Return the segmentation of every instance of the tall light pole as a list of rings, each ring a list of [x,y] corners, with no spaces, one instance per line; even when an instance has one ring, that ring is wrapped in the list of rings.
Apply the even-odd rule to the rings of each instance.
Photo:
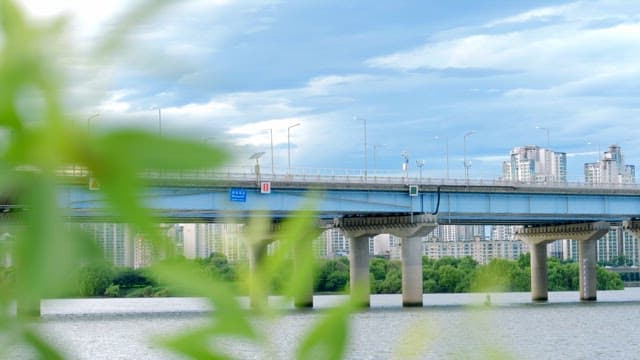
[[[272,175],[273,177],[275,173],[274,170],[274,151],[273,134],[273,130],[271,127],[269,130],[268,128],[270,135],[270,149],[271,165]]]
[[[250,158],[248,158],[252,160],[255,159],[255,162],[254,171],[256,175],[256,180],[259,184],[260,180],[260,171],[259,158],[264,155],[264,152],[257,152],[250,156]]]
[[[402,152],[401,155],[403,158],[403,162],[402,167],[403,171],[405,174],[405,182],[409,181],[408,180],[409,160],[409,155],[407,151],[406,150]]]
[[[547,144],[547,148],[549,148],[550,144],[550,129],[546,127],[536,126],[536,129],[538,129],[546,131]]]
[[[288,150],[288,175],[292,174],[291,173],[291,158],[290,139],[290,131],[291,129],[300,125],[300,123],[297,123],[292,125],[287,128],[287,132]]]
[[[472,135],[476,133],[475,129],[470,131],[464,134],[464,158],[465,176],[465,180],[468,184],[469,178],[469,169],[470,165],[467,160],[467,144],[466,146],[467,137]]]
[[[419,182],[422,183],[422,169],[425,164],[425,160],[416,160],[416,165],[418,166],[419,170]]]
[[[446,179],[449,179],[449,146],[448,137],[449,136],[445,137],[445,151],[446,169]],[[438,136],[433,137],[437,140],[441,138]]]
[[[368,173],[368,166],[367,145],[367,119],[354,116],[354,120],[358,120],[359,119],[363,120],[363,130],[364,148],[363,146],[364,154],[364,175],[365,181],[366,181]]]
[[[87,129],[88,133],[91,133],[91,120],[95,118],[99,117],[99,113],[97,113],[87,118]]]
[[[162,135],[162,119],[161,108],[158,108],[158,133],[161,137]]]

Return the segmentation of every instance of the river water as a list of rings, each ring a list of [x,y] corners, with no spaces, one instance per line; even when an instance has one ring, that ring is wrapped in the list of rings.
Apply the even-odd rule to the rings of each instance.
[[[597,303],[578,302],[578,292],[550,292],[548,303],[530,303],[530,293],[507,293],[491,294],[491,306],[485,306],[486,294],[425,294],[423,308],[401,308],[401,295],[373,295],[371,301],[372,308],[351,315],[351,335],[346,359],[492,359],[500,355],[508,359],[640,359],[640,335],[637,330],[640,323],[640,288],[628,288],[623,291],[599,291]],[[133,299],[91,299],[45,300],[42,304],[43,320],[37,326],[38,330],[72,359],[182,359],[156,345],[153,340],[159,336],[179,333],[202,324],[211,311],[206,302],[196,298],[137,298]],[[314,296],[315,309],[306,311],[287,311],[277,320],[256,320],[256,325],[268,339],[267,345],[259,346],[250,343],[228,340],[221,345],[238,359],[292,359],[297,343],[306,329],[323,315],[324,310],[344,300],[344,296]],[[15,347],[7,356],[13,359],[28,359],[34,356],[24,349]]]

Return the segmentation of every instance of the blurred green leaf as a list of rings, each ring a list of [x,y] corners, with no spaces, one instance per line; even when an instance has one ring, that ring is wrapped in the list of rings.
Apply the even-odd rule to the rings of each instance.
[[[209,328],[200,328],[161,342],[164,346],[173,351],[191,358],[193,359],[222,360],[228,360],[233,358],[223,353],[216,352],[212,350],[212,340],[217,331]]]
[[[350,315],[353,310],[353,305],[349,302],[340,306],[330,309],[310,331],[306,334],[297,351],[297,359],[338,360],[342,358],[348,344],[349,326],[349,319]]]
[[[46,342],[42,340],[40,336],[31,330],[25,329],[23,332],[25,342],[33,348],[37,353],[41,359],[54,360],[61,360],[65,358],[55,349]]]
[[[109,33],[104,36],[97,45],[96,52],[96,56],[99,58],[107,55],[111,55],[115,53],[123,47],[126,39],[126,35],[130,34],[134,28],[140,24],[141,22],[154,16],[171,4],[179,3],[179,1],[171,0],[145,0],[134,3],[132,7],[119,18]]]
[[[215,168],[228,160],[228,154],[224,151],[192,140],[164,137],[146,132],[133,130],[118,130],[98,139],[96,149],[103,161],[110,160],[116,160],[124,170],[128,168],[133,171],[154,170],[190,170],[204,168]],[[101,162],[98,158],[96,162],[87,162],[92,169],[98,171]]]
[[[160,281],[170,286],[179,292],[193,296],[200,296],[208,298],[215,308],[212,314],[215,324],[214,328],[217,332],[236,335],[251,339],[258,338],[247,317],[246,313],[241,307],[230,284],[220,281],[213,281],[195,263],[176,259],[162,262],[152,267],[152,271]]]

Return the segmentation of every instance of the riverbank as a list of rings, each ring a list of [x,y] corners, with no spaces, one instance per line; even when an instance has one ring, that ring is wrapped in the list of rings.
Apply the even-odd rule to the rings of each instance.
[[[210,312],[214,309],[205,298],[185,297],[163,297],[161,298],[94,298],[72,299],[46,299],[41,302],[42,317],[74,316],[142,314],[151,314],[174,313],[193,314]],[[507,306],[532,304],[530,292],[499,293],[423,294],[424,307],[459,306],[474,306],[485,305],[487,295],[491,296],[491,306]],[[624,302],[640,302],[640,288],[635,287],[619,290],[599,291],[597,303]],[[392,294],[371,295],[371,308],[402,308],[402,295]],[[314,295],[314,309],[328,309],[348,300],[348,295],[328,295]],[[549,292],[549,301],[545,304],[557,304],[580,303],[578,291],[560,291],[558,292]],[[271,296],[269,300],[274,306],[284,309],[294,309],[293,304],[278,296]],[[240,296],[241,305],[248,309],[249,305],[248,298]]]

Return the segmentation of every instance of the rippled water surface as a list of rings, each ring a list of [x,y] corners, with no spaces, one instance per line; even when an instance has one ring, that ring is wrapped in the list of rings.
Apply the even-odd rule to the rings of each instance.
[[[531,304],[529,293],[491,294],[491,306],[485,306],[486,294],[430,294],[424,296],[425,306],[421,308],[402,309],[400,295],[372,295],[372,308],[352,315],[351,334],[347,359],[403,359],[414,353],[416,359],[448,359],[492,358],[499,353],[515,359],[640,359],[640,336],[636,330],[640,320],[640,288],[629,288],[623,291],[598,292],[598,303],[580,303],[577,292],[550,293],[549,303]],[[212,310],[203,299],[185,298],[143,298],[139,299],[93,299],[47,300],[42,303],[43,321],[38,326],[45,336],[62,348],[71,359],[181,359],[154,344],[154,340],[160,336],[175,334],[203,323]],[[297,341],[309,326],[323,315],[323,310],[343,300],[343,296],[315,296],[316,309],[307,311],[286,311],[284,316],[276,321],[256,320],[256,324],[268,339],[267,346],[228,340],[219,344],[239,359],[292,359]],[[32,358],[24,349],[16,349],[10,354],[11,358]]]

